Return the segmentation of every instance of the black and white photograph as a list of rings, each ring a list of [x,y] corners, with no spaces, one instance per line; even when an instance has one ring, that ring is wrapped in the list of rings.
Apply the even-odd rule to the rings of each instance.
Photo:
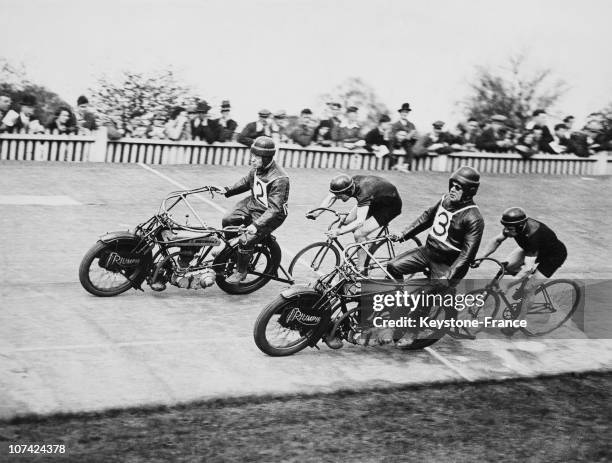
[[[0,461],[145,462],[612,462],[612,111],[612,3],[608,0],[423,1],[419,0],[0,0],[0,263]]]

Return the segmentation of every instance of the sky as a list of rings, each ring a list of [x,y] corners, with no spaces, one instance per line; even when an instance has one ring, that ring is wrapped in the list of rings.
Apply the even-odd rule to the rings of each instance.
[[[234,118],[241,124],[255,119],[259,108],[284,109],[294,115],[307,106],[320,112],[320,96],[350,77],[360,77],[375,89],[394,117],[403,102],[410,102],[416,128],[428,128],[437,118],[452,123],[462,120],[461,110],[456,103],[467,94],[476,66],[501,67],[513,53],[527,52],[527,72],[550,67],[556,76],[569,83],[569,90],[552,113],[561,117],[571,113],[580,120],[612,101],[612,61],[610,57],[612,5],[611,0],[514,0],[510,2],[483,1],[341,0],[120,0],[0,0],[0,56],[15,64],[23,63],[31,80],[44,85],[72,103],[96,83],[98,75],[116,76],[123,69],[143,72],[171,67],[179,78],[195,89],[198,95],[217,106],[223,98],[231,100]]]

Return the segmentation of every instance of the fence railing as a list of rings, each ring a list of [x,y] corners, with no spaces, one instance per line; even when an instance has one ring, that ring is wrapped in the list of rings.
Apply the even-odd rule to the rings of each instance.
[[[159,164],[205,164],[235,166],[246,166],[249,162],[249,149],[243,145],[232,143],[215,144],[211,145],[195,141],[177,141],[142,139],[123,139],[109,142],[103,130],[91,136],[0,134],[0,160],[136,163]],[[451,172],[461,165],[470,165],[485,173],[505,173],[512,174],[531,173],[561,175],[612,175],[612,159],[605,151],[589,158],[580,158],[573,155],[556,155],[538,154],[526,160],[515,154],[498,154],[475,152],[463,152],[446,155],[430,155],[414,160],[413,170]],[[295,145],[282,145],[276,155],[277,162],[284,167],[305,168],[384,170],[391,169],[388,155],[380,158],[369,152],[349,150],[342,148],[302,147]]]

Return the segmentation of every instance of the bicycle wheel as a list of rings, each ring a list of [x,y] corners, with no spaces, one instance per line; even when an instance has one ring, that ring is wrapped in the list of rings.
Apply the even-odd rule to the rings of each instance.
[[[521,329],[526,335],[533,336],[540,336],[549,333],[558,328],[568,320],[569,320],[578,307],[581,297],[581,290],[578,284],[572,280],[560,279],[547,282],[537,287],[531,305],[523,317],[526,321],[527,327]]]
[[[280,295],[266,307],[261,312],[254,325],[254,341],[260,350],[270,356],[286,356],[294,354],[307,347],[310,339],[318,325],[306,326],[298,321],[304,319],[303,314],[314,306],[321,297],[315,293],[307,293],[294,296],[288,299]],[[300,317],[294,316],[299,313]]]
[[[421,246],[420,240],[415,237],[401,243],[392,243],[389,241],[383,241],[374,244],[370,247],[369,252],[372,256],[368,255],[366,257],[364,267],[364,274],[373,279],[384,279],[388,278],[384,270],[386,263],[394,257]]]
[[[478,321],[478,327],[455,327],[451,332],[451,336],[459,338],[473,338],[478,333],[484,329],[485,320],[486,316],[495,319],[500,305],[500,299],[498,295],[485,288],[475,290],[465,293],[465,300],[469,296],[473,296],[474,304],[469,307],[466,306],[463,310],[457,310],[457,315],[456,320],[465,322],[472,321]]]
[[[294,279],[296,284],[306,284],[317,279],[322,276],[327,274],[336,267],[340,265],[341,260],[339,252],[333,244],[328,242],[317,242],[307,246],[297,253],[289,265],[288,272]]]
[[[447,320],[452,316],[451,311],[441,306],[434,306],[421,313],[419,316],[415,317],[418,328],[414,329],[408,328],[396,344],[400,349],[407,350],[419,350],[430,346],[442,338],[447,332],[447,328],[439,328],[433,324],[429,326],[421,326],[421,319],[428,317],[430,322]]]

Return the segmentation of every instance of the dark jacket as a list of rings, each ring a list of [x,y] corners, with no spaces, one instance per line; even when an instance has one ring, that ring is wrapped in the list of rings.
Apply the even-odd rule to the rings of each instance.
[[[219,129],[219,134],[218,141],[222,142],[226,142],[233,141],[234,134],[237,127],[237,123],[232,119],[228,119],[225,126],[221,123],[221,119],[217,119],[216,121],[218,125]]]
[[[451,265],[447,276],[448,280],[461,279],[467,271],[479,248],[484,230],[484,220],[478,208],[472,200],[453,205],[448,199],[448,195],[444,195],[435,205],[423,212],[421,216],[405,229],[402,233],[403,239],[408,239],[431,227],[433,227],[427,239],[426,246],[439,261]],[[446,221],[441,220],[434,225],[436,216],[446,215]],[[440,205],[452,214],[452,218],[448,219],[448,214],[440,209]],[[438,237],[446,236],[444,242]]]
[[[257,122],[255,121],[247,124],[243,129],[237,140],[240,143],[250,147],[253,143],[256,138],[260,136],[271,136],[271,128],[269,129],[269,133],[264,130],[257,130]]]
[[[207,119],[205,125],[200,124],[196,127],[196,120],[191,120],[190,122],[192,138],[195,140],[203,140],[210,144],[211,144],[218,140],[220,128],[216,120]]]
[[[251,190],[251,196],[247,204],[247,208],[252,211],[261,213],[261,215],[253,221],[253,225],[259,229],[265,229],[276,228],[286,219],[288,212],[287,206],[289,194],[289,178],[285,171],[273,161],[266,168],[257,173],[257,169],[252,169],[248,174],[227,190],[224,196],[229,197]]]
[[[311,144],[314,136],[314,129],[306,124],[300,124],[292,131],[290,136],[291,140],[300,145],[305,147]]]
[[[385,140],[383,132],[382,134],[377,126],[366,134],[365,139],[366,144],[365,149],[371,152],[374,146],[386,146],[391,152],[392,148],[391,145],[390,140]]]

